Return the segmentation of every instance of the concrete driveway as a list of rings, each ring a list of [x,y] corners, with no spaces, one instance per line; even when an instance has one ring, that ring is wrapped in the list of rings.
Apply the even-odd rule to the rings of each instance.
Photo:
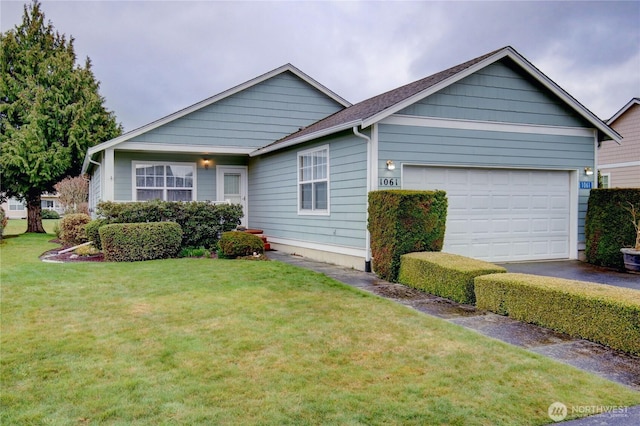
[[[634,274],[619,272],[606,268],[596,266],[577,260],[563,260],[559,261],[547,261],[525,262],[503,263],[498,265],[505,267],[508,272],[550,276],[575,280],[586,281],[623,287],[640,290],[640,274]]]

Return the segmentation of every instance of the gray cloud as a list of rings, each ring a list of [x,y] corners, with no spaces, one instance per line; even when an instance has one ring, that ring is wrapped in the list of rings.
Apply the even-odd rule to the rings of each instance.
[[[288,2],[158,1],[42,1],[44,13],[59,32],[75,36],[78,58],[90,56],[108,106],[129,131],[284,64],[290,62],[348,100],[356,102],[501,47],[511,45],[582,103],[603,119],[608,118],[634,96],[640,96],[640,3],[619,1],[587,2]],[[23,2],[3,0],[0,4],[0,28],[4,31],[21,22]]]

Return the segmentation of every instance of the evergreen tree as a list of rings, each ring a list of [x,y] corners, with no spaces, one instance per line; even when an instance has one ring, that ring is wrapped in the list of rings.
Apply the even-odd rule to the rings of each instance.
[[[68,39],[56,31],[50,21],[46,22],[39,1],[35,0],[28,8],[25,4],[22,24],[0,35],[0,165],[2,197],[15,197],[26,202],[28,213],[28,223],[27,232],[45,232],[41,220],[41,193],[53,192],[55,184],[65,177],[79,175],[87,148],[117,136],[122,133],[122,127],[116,122],[115,115],[104,108],[104,98],[99,95],[99,83],[92,72],[90,59],[86,59],[84,67],[77,65],[72,38]]]

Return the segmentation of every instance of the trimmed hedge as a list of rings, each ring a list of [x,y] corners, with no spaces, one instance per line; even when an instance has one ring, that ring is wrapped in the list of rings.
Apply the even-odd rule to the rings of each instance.
[[[408,286],[461,303],[475,304],[474,278],[481,275],[500,273],[505,273],[506,269],[491,263],[448,253],[429,252],[408,253],[401,257],[401,264],[399,274],[399,282]]]
[[[253,255],[254,253],[263,254],[264,252],[264,244],[261,238],[255,235],[249,233],[238,231],[232,231],[223,233],[219,242],[218,256],[222,258],[234,258]]]
[[[243,216],[242,206],[238,204],[213,204],[205,202],[171,202],[155,200],[144,202],[128,202],[124,203],[108,202],[99,203],[96,210],[97,216],[109,223],[132,223],[155,222],[176,222],[182,227],[183,233],[182,247],[204,247],[208,249],[214,249],[217,244],[219,233],[235,229]],[[92,231],[92,236],[97,234]]]
[[[401,255],[412,252],[429,251],[440,251],[443,245],[445,230],[447,207],[446,192],[439,191],[383,190],[370,192],[368,200],[368,211],[369,215],[368,226],[371,237],[371,246],[373,261],[373,269],[380,278],[393,282],[397,282]]]
[[[612,189],[593,189],[590,193],[585,221],[585,236],[586,240],[585,255],[588,263],[616,268],[624,270],[623,254],[619,250],[624,247],[633,247],[635,243],[635,231],[630,214],[625,208],[629,202],[636,205],[640,205],[640,188],[614,188]]]
[[[176,257],[179,251],[182,238],[182,230],[179,224],[172,222],[153,222],[149,223],[128,223],[103,225],[99,230],[105,260],[121,262],[125,261],[129,262]]]
[[[478,308],[487,310],[519,320],[535,324],[599,343],[636,355],[640,355],[640,291],[606,285],[549,277],[508,273],[480,276],[475,279],[475,289]]]
[[[99,228],[110,223],[108,219],[95,219],[85,225],[85,233],[88,241],[92,241],[92,245],[98,250],[102,250],[102,246],[99,232]]]
[[[81,244],[87,241],[85,230],[85,225],[91,221],[91,217],[83,213],[77,213],[75,214],[69,214],[64,216],[60,221],[60,238],[65,245],[76,245]]]

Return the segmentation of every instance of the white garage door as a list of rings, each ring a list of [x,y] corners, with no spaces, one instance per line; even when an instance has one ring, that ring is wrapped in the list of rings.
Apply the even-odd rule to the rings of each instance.
[[[448,208],[445,239],[443,251],[490,261],[509,261],[569,258],[570,216],[570,172],[558,171],[454,168],[405,166],[403,170],[403,189],[438,189],[447,191]]]

